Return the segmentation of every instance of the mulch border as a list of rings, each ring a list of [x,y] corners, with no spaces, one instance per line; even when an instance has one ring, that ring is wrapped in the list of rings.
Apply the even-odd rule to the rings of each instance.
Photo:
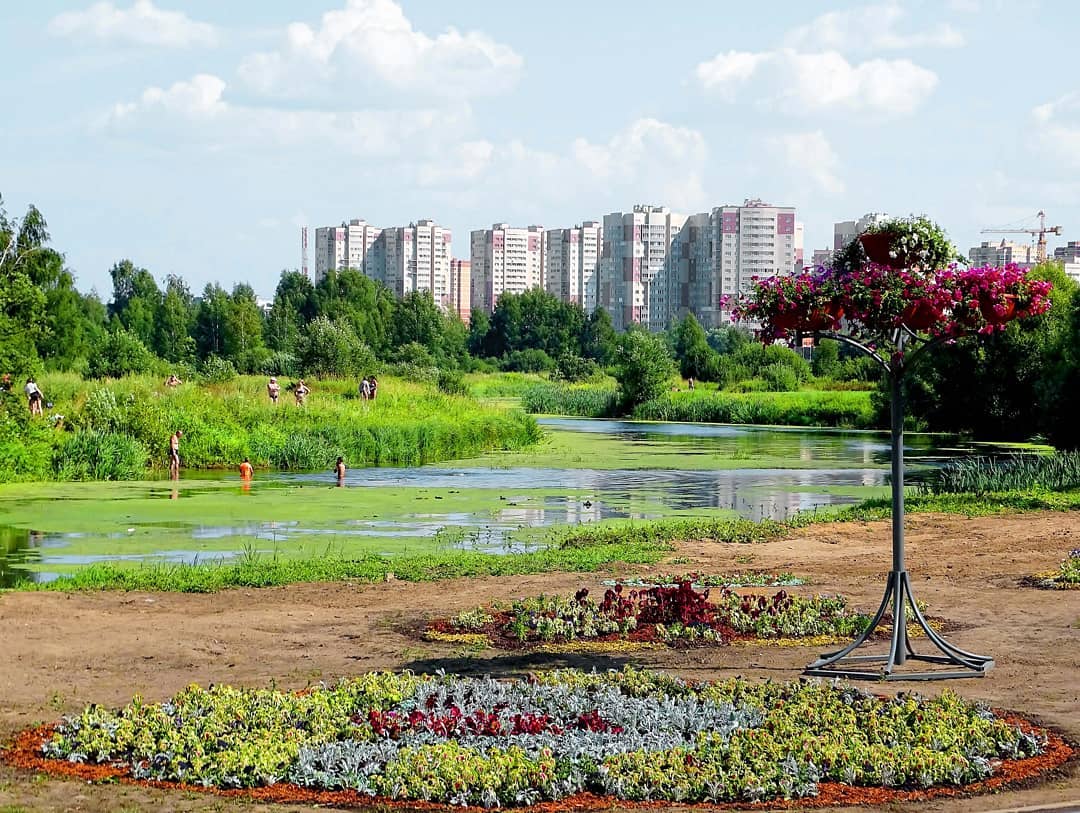
[[[1064,737],[1051,729],[1038,726],[1014,713],[995,710],[1005,721],[1026,731],[1040,731],[1048,740],[1045,754],[1021,760],[1003,760],[993,777],[961,787],[944,786],[925,789],[896,789],[851,786],[835,782],[819,782],[818,796],[796,799],[746,803],[674,803],[669,801],[637,802],[586,793],[577,794],[557,802],[547,802],[513,810],[523,813],[556,813],[609,810],[614,807],[640,809],[677,808],[712,811],[817,808],[837,806],[878,806],[901,802],[916,802],[955,797],[968,797],[1003,790],[1013,790],[1039,783],[1064,770],[1066,765],[1077,762],[1080,754]],[[80,764],[40,757],[40,749],[56,725],[51,724],[25,730],[19,733],[10,747],[0,752],[0,761],[22,770],[93,783],[111,782],[158,789],[196,792],[268,803],[304,803],[349,808],[370,808],[375,804],[398,810],[443,811],[451,809],[449,805],[372,797],[352,791],[317,791],[283,783],[268,787],[245,789],[224,789],[173,782],[138,780],[131,777],[128,769],[104,765]],[[486,808],[468,807],[454,809],[487,813]]]

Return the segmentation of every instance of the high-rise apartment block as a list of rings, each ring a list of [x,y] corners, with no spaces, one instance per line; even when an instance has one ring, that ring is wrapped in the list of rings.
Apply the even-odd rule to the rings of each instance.
[[[450,262],[450,288],[448,310],[456,313],[465,323],[469,323],[471,312],[471,260],[453,259]]]
[[[504,223],[496,223],[489,229],[471,231],[471,265],[472,307],[492,311],[503,293],[519,294],[536,287],[544,287],[546,268],[543,230],[541,226],[530,226],[526,228],[516,228]]]
[[[1055,248],[1053,255],[1054,259],[1066,263],[1075,263],[1080,262],[1080,241],[1069,241],[1066,245]]]
[[[347,261],[346,267],[359,271],[370,277],[378,279],[381,272],[381,258],[378,250],[372,251],[381,235],[382,229],[377,228],[360,219],[352,219],[344,227],[346,231],[346,239],[345,254]]]
[[[545,232],[546,288],[549,293],[563,301],[581,305],[588,314],[596,308],[595,276],[602,247],[603,226],[598,222],[587,221],[578,226],[566,229],[553,229]]]
[[[399,298],[415,291],[430,291],[436,303],[448,308],[450,287],[451,232],[429,220],[421,220],[406,226],[383,229],[380,238],[382,244],[383,262],[382,280]]]
[[[666,326],[666,284],[663,276],[672,242],[686,220],[685,216],[672,213],[667,207],[638,205],[630,212],[616,212],[605,216],[603,222],[603,247],[597,273],[597,305],[608,311],[616,329],[623,329],[634,322],[654,329],[658,325]]]
[[[313,281],[317,285],[329,271],[336,271],[347,267],[347,229],[344,224],[339,227],[321,227],[316,229],[315,246],[315,275]]]
[[[1032,246],[1018,244],[1010,241],[1002,240],[999,242],[983,242],[979,245],[969,249],[968,255],[970,264],[975,266],[988,265],[1000,266],[1009,263],[1014,263],[1028,267],[1035,264],[1035,251]]]

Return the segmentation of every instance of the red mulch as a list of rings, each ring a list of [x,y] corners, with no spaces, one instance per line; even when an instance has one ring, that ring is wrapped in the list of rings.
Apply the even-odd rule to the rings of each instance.
[[[707,810],[751,810],[769,808],[816,808],[845,805],[881,806],[897,802],[922,801],[945,797],[968,796],[1030,784],[1074,759],[1078,752],[1064,739],[1052,731],[1038,728],[1017,715],[999,712],[1006,721],[1027,731],[1039,730],[1049,738],[1044,755],[1021,760],[1003,760],[993,776],[983,781],[960,787],[940,787],[912,790],[851,786],[834,782],[820,782],[817,797],[754,803],[704,803],[676,806]],[[248,789],[216,789],[171,782],[133,780],[127,769],[103,765],[78,764],[42,758],[40,749],[53,730],[53,725],[21,731],[10,748],[0,753],[0,760],[20,769],[91,782],[111,781],[154,788],[210,793],[226,797],[239,797],[262,802],[299,803],[361,808],[379,804],[404,810],[441,811],[448,809],[448,805],[415,801],[400,801],[369,797],[352,791],[316,791],[282,783],[273,786]],[[547,802],[520,809],[525,813],[567,813],[571,811],[609,810],[614,806],[642,809],[672,807],[671,801],[635,802],[583,793],[555,802]],[[484,808],[460,808],[469,811],[480,811]]]

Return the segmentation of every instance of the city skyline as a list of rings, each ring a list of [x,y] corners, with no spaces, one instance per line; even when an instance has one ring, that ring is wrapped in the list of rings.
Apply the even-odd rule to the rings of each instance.
[[[1065,230],[1050,250],[1080,238],[1080,85],[1069,65],[1070,34],[1080,10],[1068,4],[986,0],[782,3],[768,16],[738,5],[718,16],[710,2],[689,2],[673,15],[644,3],[624,3],[622,12],[557,2],[530,16],[487,0],[456,7],[425,0],[324,0],[303,14],[285,0],[222,5],[205,0],[41,3],[7,10],[0,42],[8,70],[0,76],[11,117],[0,134],[0,192],[11,215],[39,205],[81,288],[109,296],[108,268],[125,256],[160,277],[180,273],[198,290],[207,282],[248,282],[269,296],[282,269],[299,267],[298,231],[361,216],[386,225],[430,217],[457,236],[457,258],[466,259],[467,234],[496,222],[564,229],[644,201],[689,214],[754,197],[794,206],[805,226],[804,253],[831,246],[833,223],[868,212],[925,213],[942,224],[963,251],[986,240],[978,230],[1031,218],[1040,209]]]

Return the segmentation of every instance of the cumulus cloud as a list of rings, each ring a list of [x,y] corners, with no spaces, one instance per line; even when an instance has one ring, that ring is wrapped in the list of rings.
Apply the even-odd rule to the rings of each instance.
[[[794,29],[785,37],[785,44],[794,49],[875,51],[935,47],[958,47],[964,44],[963,35],[947,23],[941,23],[921,30],[902,32],[897,27],[905,21],[907,11],[895,1],[843,11],[833,11],[821,15],[807,24]]]
[[[363,157],[391,157],[417,150],[425,152],[437,149],[447,139],[458,138],[468,126],[471,114],[467,107],[453,110],[431,108],[375,110],[333,112],[252,107],[230,103],[226,97],[227,83],[219,77],[200,73],[188,80],[177,82],[167,88],[149,87],[136,101],[117,104],[101,123],[102,128],[115,135],[166,137],[169,143],[196,143],[214,149],[230,146],[325,146]]]
[[[149,0],[136,0],[130,8],[123,9],[110,2],[98,2],[83,10],[60,13],[49,22],[48,29],[53,35],[111,43],[123,43],[170,48],[180,48],[202,45],[213,45],[217,40],[217,31],[213,25],[192,20],[182,12],[159,9]]]
[[[696,76],[702,87],[730,101],[749,95],[760,105],[789,112],[811,113],[831,109],[907,114],[913,112],[938,84],[937,74],[906,59],[874,59],[857,63],[850,62],[837,51],[805,53],[789,48],[754,53],[731,51],[697,65]]]
[[[240,76],[251,89],[266,96],[285,98],[310,98],[311,94],[330,93],[340,100],[350,97],[369,98],[372,90],[460,98],[503,91],[515,83],[524,61],[511,47],[497,42],[482,32],[462,32],[452,27],[434,36],[415,29],[395,0],[349,0],[344,8],[325,13],[317,29],[299,22],[288,25],[279,49],[250,55],[240,66]]]
[[[787,134],[771,139],[771,145],[794,174],[810,179],[821,192],[831,195],[841,194],[844,190],[844,185],[838,174],[839,159],[822,130]]]
[[[1080,92],[1073,92],[1034,108],[1031,114],[1034,122],[1033,136],[1036,147],[1064,165],[1071,167],[1080,168]]]

